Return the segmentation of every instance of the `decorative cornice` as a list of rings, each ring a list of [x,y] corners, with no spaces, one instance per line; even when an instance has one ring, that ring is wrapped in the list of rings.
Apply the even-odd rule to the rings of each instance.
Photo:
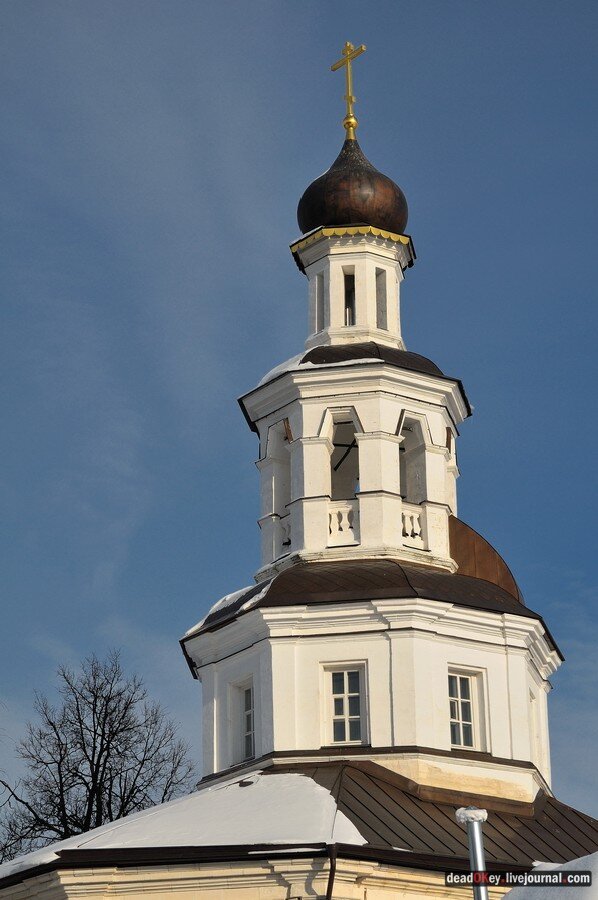
[[[336,237],[363,235],[371,235],[405,245],[410,246],[412,242],[409,235],[398,234],[370,225],[358,225],[354,226],[332,227],[319,228],[305,237],[290,245],[290,250],[294,254],[303,249],[322,237]]]
[[[297,641],[306,636],[313,640],[351,640],[367,634],[370,639],[390,635],[394,638],[410,636],[417,632],[440,642],[468,641],[489,650],[523,654],[530,658],[541,677],[546,678],[553,674],[559,664],[558,654],[551,646],[542,621],[526,614],[529,610],[523,607],[518,615],[460,605],[456,602],[414,597],[393,599],[364,598],[360,601],[333,601],[329,604],[307,604],[298,599],[296,604],[251,609],[233,621],[224,621],[210,630],[186,636],[180,641],[193,675],[198,678],[198,670],[253,648],[263,641]]]
[[[107,896],[106,891],[123,896],[142,893],[173,895],[190,888],[194,894],[209,888],[221,892],[234,886],[246,890],[272,887],[272,872],[278,879],[326,877],[321,861],[329,857],[331,848],[322,842],[303,842],[299,844],[271,844],[192,846],[130,847],[61,850],[50,862],[15,872],[0,879],[0,889],[17,888],[10,896]],[[436,872],[441,873],[449,869],[466,873],[469,869],[469,862],[465,855],[444,856],[388,847],[337,843],[333,845],[338,859],[344,861],[338,872],[338,881],[353,885],[357,875],[361,878],[376,875],[377,883],[406,891],[416,896],[461,897],[461,888],[447,889],[443,879],[437,884],[432,883]],[[511,872],[524,873],[530,871],[530,865],[513,862],[508,867]],[[486,869],[492,872],[503,871],[506,863],[487,860]]]
[[[484,764],[498,770],[518,769],[524,772],[532,772],[541,785],[541,789],[552,796],[552,791],[535,764],[529,760],[514,759],[496,756],[488,752],[457,748],[445,749],[413,745],[380,746],[364,745],[333,745],[303,749],[270,751],[257,758],[203,776],[197,784],[202,787],[209,784],[226,781],[241,774],[245,775],[255,771],[266,771],[273,765],[299,765],[317,760],[320,765],[341,762],[373,762],[384,767],[384,763],[377,762],[381,757],[386,759],[417,756],[451,760],[459,764]],[[529,815],[533,810],[533,802],[498,797],[482,796],[478,792],[458,791],[452,788],[443,788],[412,781],[414,792],[425,799],[443,800],[463,805],[464,795],[476,796],[477,800],[492,802],[493,809],[498,805],[513,812],[516,807],[519,815],[525,812]],[[388,770],[389,777],[397,777],[395,772]]]
[[[472,414],[460,380],[448,376],[419,372],[390,364],[380,359],[366,359],[332,364],[310,365],[297,364],[274,375],[272,379],[261,383],[237,400],[251,429],[259,434],[259,420],[276,413],[282,416],[285,408],[297,400],[324,404],[342,391],[345,398],[344,405],[355,404],[355,397],[386,395],[408,405],[410,415],[418,411],[418,404],[446,408],[455,427]],[[326,379],[322,378],[322,371],[326,371]]]

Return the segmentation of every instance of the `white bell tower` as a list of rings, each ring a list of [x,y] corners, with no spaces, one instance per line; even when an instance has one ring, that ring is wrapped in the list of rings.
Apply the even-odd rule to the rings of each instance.
[[[457,513],[455,483],[458,473],[455,449],[458,426],[470,412],[460,381],[446,377],[431,361],[405,350],[400,328],[399,291],[405,272],[415,259],[411,238],[370,226],[319,227],[290,247],[297,264],[307,277],[311,331],[306,342],[307,353],[268,374],[259,386],[241,399],[243,410],[260,439],[262,566],[257,578],[262,579],[298,560],[389,557],[456,570],[449,551],[448,517]]]

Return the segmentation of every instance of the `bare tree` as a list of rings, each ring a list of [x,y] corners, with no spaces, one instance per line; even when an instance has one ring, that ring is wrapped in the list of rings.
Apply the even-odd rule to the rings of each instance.
[[[177,737],[177,727],[166,715],[158,703],[149,701],[142,679],[124,674],[117,652],[113,651],[102,661],[95,656],[85,659],[77,673],[63,666],[58,671],[60,702],[53,706],[45,696],[36,693],[35,707],[39,721],[27,724],[27,733],[17,746],[17,754],[27,765],[27,774],[13,786],[0,778],[4,794],[0,824],[0,859],[8,859],[51,842],[72,836],[177,796],[190,789],[194,773],[188,746]]]

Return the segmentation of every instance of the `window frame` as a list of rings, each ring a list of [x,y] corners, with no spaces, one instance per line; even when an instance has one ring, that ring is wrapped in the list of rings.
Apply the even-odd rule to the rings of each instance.
[[[367,666],[364,660],[324,664],[323,669],[323,679],[325,702],[325,720],[324,735],[325,745],[330,747],[355,746],[364,746],[369,744],[368,716],[368,691]],[[335,740],[335,722],[344,722],[345,730],[345,740]],[[350,739],[350,722],[358,719],[360,727],[360,734],[359,738]],[[343,693],[334,694],[334,675],[343,674]],[[359,676],[359,688],[358,692],[351,690],[348,675],[356,671]],[[359,696],[359,715],[351,715],[350,708],[350,697]],[[335,699],[343,701],[343,713],[339,714],[335,707]]]
[[[489,733],[486,715],[487,706],[486,697],[486,679],[484,671],[460,665],[449,665],[447,673],[447,690],[449,743],[452,750],[471,751],[489,751],[489,744],[488,737]],[[458,717],[453,716],[452,703],[470,703],[471,722],[461,718],[462,708],[458,708]],[[472,744],[467,744],[462,742],[464,725],[470,725],[472,733]],[[458,679],[467,679],[469,686],[469,697],[461,697],[461,683]],[[457,678],[459,696],[455,697],[451,694],[450,681],[451,676]],[[453,724],[458,724],[461,740],[458,744],[453,742]]]
[[[256,696],[254,678],[251,676],[230,685],[231,697],[231,739],[230,743],[231,751],[231,765],[237,765],[247,763],[256,758],[256,744],[257,740],[256,723]],[[252,752],[250,756],[246,754],[246,740],[250,736]],[[249,709],[245,708],[247,690],[251,692],[251,705]],[[251,716],[251,730],[247,730],[247,714]]]
[[[241,689],[242,704],[241,709],[242,716],[241,727],[241,732],[242,754],[244,762],[255,758],[255,700],[253,684],[252,682]],[[249,740],[250,753],[247,752],[248,740]],[[249,707],[247,704],[249,698]]]

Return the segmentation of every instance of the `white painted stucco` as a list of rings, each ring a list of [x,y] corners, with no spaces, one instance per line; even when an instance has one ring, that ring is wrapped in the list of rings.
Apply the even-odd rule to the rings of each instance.
[[[546,696],[559,659],[537,618],[489,612],[433,599],[397,599],[261,609],[250,599],[238,619],[215,631],[188,635],[185,646],[203,686],[204,774],[224,773],[240,761],[235,693],[239,685],[254,687],[255,758],[342,754],[343,746],[332,746],[330,668],[358,668],[362,682],[362,741],[347,747],[346,753],[360,753],[424,783],[530,800],[550,779]],[[450,554],[448,521],[457,511],[457,428],[470,412],[459,381],[391,365],[374,358],[320,365],[302,363],[299,355],[271,372],[241,401],[259,436],[262,563],[255,580],[263,583],[294,562],[383,558],[436,567],[450,574],[458,568]],[[397,292],[411,253],[405,241],[372,234],[317,233],[294,248],[307,276],[310,314],[307,346],[372,341],[403,350]],[[475,741],[471,753],[455,754],[451,742],[448,689],[448,672],[469,676],[473,695]],[[354,325],[343,325],[347,272],[354,278]],[[375,277],[384,271],[385,329],[380,329],[380,298]],[[339,474],[334,462],[354,441],[351,460]]]

